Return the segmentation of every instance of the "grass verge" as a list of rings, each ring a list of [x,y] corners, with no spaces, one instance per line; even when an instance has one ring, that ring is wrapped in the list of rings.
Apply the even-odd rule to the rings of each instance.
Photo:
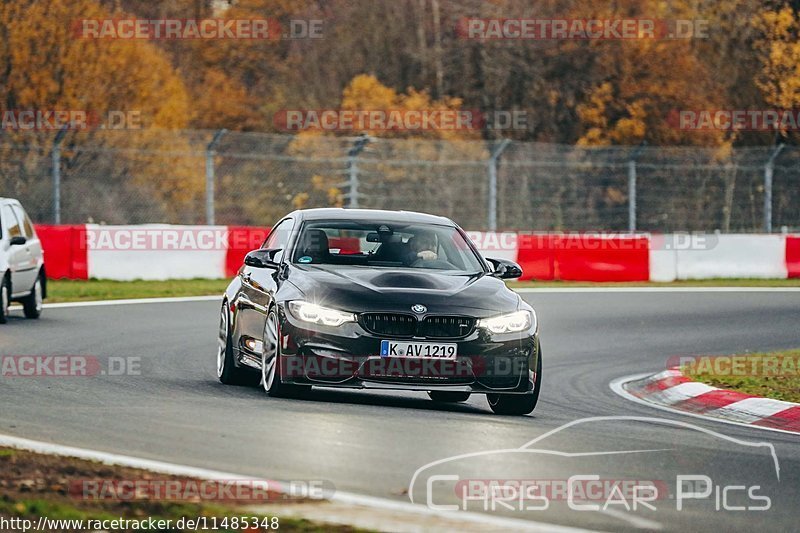
[[[144,298],[222,295],[230,280],[221,279],[217,280],[192,279],[190,280],[153,281],[136,280],[132,281],[92,280],[85,281],[73,280],[48,280],[48,303]]]
[[[734,390],[753,395],[786,401],[800,403],[800,350],[785,351],[716,357],[700,357],[694,362],[681,368],[685,375],[693,379],[716,387]]]
[[[203,279],[189,280],[147,281],[142,280],[128,281],[94,280],[83,281],[79,280],[48,280],[48,303],[125,299],[171,297],[221,295],[231,280],[223,279],[213,280]],[[718,279],[714,280],[683,281],[670,283],[629,282],[613,283],[570,282],[541,282],[537,281],[517,282],[509,282],[510,288],[549,288],[626,287],[800,287],[800,279],[780,280],[736,279]]]
[[[220,531],[243,531],[244,527],[233,526],[233,517],[248,517],[248,523],[270,524],[275,515],[266,515],[248,510],[249,505],[201,500],[195,497],[184,500],[129,497],[123,498],[115,497],[124,493],[123,482],[145,482],[150,488],[171,481],[193,481],[186,478],[161,475],[136,469],[112,466],[72,458],[44,455],[16,449],[0,448],[0,469],[3,473],[0,483],[0,518],[32,520],[35,525],[41,516],[51,520],[111,520],[128,519],[140,521],[147,520],[171,520],[172,527],[161,531],[184,531],[177,526],[181,519],[197,520],[204,516],[207,524],[212,524],[215,517]],[[279,531],[318,533],[330,531],[336,533],[360,531],[350,527],[318,523],[300,518],[278,517]],[[128,528],[115,528],[114,531],[145,530],[132,526]],[[246,531],[269,531],[273,528],[258,527]],[[222,527],[225,518],[231,521],[228,527]],[[51,527],[51,532],[64,530]],[[89,497],[85,497],[87,485]],[[184,483],[183,488],[193,485]]]

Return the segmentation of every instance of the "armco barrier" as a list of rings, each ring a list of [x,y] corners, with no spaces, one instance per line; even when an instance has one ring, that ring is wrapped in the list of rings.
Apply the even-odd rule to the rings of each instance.
[[[250,251],[257,249],[263,244],[271,228],[237,226],[228,226],[228,248],[226,252],[224,277],[234,277],[242,265],[246,254]]]
[[[518,239],[518,254],[517,259],[525,274],[522,279],[613,282],[618,281],[649,281],[649,238],[645,235],[575,233],[573,234],[519,234]]]
[[[483,256],[517,261],[524,270],[523,280],[556,280],[610,282],[721,278],[773,278],[800,277],[800,236],[766,235],[710,235],[687,239],[684,235],[641,235],[580,233],[502,233],[468,232]],[[48,277],[78,279],[97,278],[123,280],[148,279],[225,278],[235,276],[247,252],[261,246],[268,233],[268,228],[250,227],[149,225],[135,226],[40,226],[36,228],[44,246]],[[352,242],[332,242],[342,250],[351,251]]]
[[[789,278],[800,278],[800,235],[790,235],[786,237],[786,258],[787,274]]]
[[[86,228],[82,225],[37,225],[35,229],[45,251],[46,270],[49,278],[83,279],[88,279],[88,264],[86,240]]]
[[[88,272],[90,278],[123,280],[127,281],[136,279],[153,280],[206,278],[210,279],[224,277],[228,245],[227,226],[176,226],[166,225],[112,226],[86,225]]]
[[[649,238],[645,236],[576,234],[574,235],[562,235],[556,240],[557,244],[555,264],[555,277],[560,280],[575,281],[596,281],[600,282],[649,281]]]
[[[550,281],[556,279],[556,250],[558,245],[559,235],[553,234],[521,234],[518,238],[518,246],[517,261],[523,269],[523,276],[520,280],[537,280]]]
[[[721,234],[709,239],[703,247],[675,250],[676,278],[682,280],[719,278],[744,278],[787,279],[786,236],[777,235]]]

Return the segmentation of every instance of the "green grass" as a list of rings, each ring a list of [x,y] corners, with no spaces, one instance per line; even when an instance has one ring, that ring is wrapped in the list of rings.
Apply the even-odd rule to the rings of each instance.
[[[778,352],[762,353],[725,357],[702,357],[693,364],[682,367],[682,371],[691,378],[716,387],[734,390],[753,395],[791,402],[800,402],[800,349]]]
[[[48,280],[48,303],[124,299],[193,296],[222,295],[230,280],[224,279],[215,280],[199,279],[191,280],[151,281],[138,280],[129,282],[105,280],[90,280],[86,281],[68,280]],[[670,283],[627,282],[610,283],[534,281],[520,282],[509,282],[510,288],[568,288],[599,287],[800,287],[800,279],[780,280],[734,279],[717,279],[713,280],[685,281]]]
[[[17,518],[31,520],[35,523],[40,516],[55,520],[110,520],[123,519],[171,521],[173,526],[169,531],[181,531],[175,527],[178,520],[207,517],[210,525],[215,517],[221,527],[225,518],[245,517],[258,518],[259,525],[274,517],[278,517],[280,530],[295,533],[358,533],[365,530],[346,525],[333,525],[303,518],[301,509],[293,516],[280,516],[295,502],[303,506],[315,506],[319,503],[302,500],[284,501],[280,498],[259,503],[244,501],[239,502],[207,501],[198,498],[182,501],[159,498],[113,498],[113,489],[107,497],[83,498],[71,488],[85,480],[94,480],[113,483],[125,480],[159,479],[154,473],[74,458],[43,455],[28,451],[0,447],[0,470],[4,475],[0,487],[0,518]],[[244,531],[241,527],[229,522],[227,530],[220,527],[219,531]],[[169,476],[163,479],[186,481],[190,479]],[[247,531],[268,531],[264,527]],[[132,529],[139,532],[150,529]]]
[[[190,280],[156,281],[146,281],[140,280],[125,282],[121,281],[99,280],[78,281],[66,280],[48,280],[48,302],[68,302],[102,300],[169,297],[219,295],[223,293],[230,280],[215,280],[194,279]]]
[[[199,517],[216,517],[220,522],[222,518],[247,517],[259,517],[259,522],[266,517],[267,521],[275,515],[266,516],[244,510],[238,510],[218,505],[207,505],[172,503],[158,505],[160,512],[154,513],[137,509],[136,504],[127,504],[123,512],[92,508],[81,508],[67,503],[51,501],[44,499],[28,499],[9,501],[0,499],[0,516],[7,516],[34,519],[43,516],[51,520],[116,520],[124,517],[140,520],[151,518],[156,522],[170,520],[174,525],[182,518],[195,519]],[[357,533],[362,530],[346,526],[334,526],[318,523],[300,518],[289,518],[279,517],[280,530],[295,533],[321,533],[335,531],[345,533]],[[220,529],[216,531],[227,532],[242,531],[242,529]],[[173,528],[168,531],[180,531]]]

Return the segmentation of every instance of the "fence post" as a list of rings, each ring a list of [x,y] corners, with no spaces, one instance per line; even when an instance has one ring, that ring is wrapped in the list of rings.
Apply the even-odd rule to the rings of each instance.
[[[774,172],[774,161],[783,149],[785,145],[781,142],[773,151],[765,166],[764,173],[764,233],[772,233],[773,180]]]
[[[349,197],[348,208],[359,208],[359,190],[358,192],[359,183],[357,161],[357,157],[364,149],[369,141],[369,137],[365,135],[360,135],[355,141],[353,146],[348,152],[348,178],[349,192],[344,196]]]
[[[488,219],[487,221],[488,231],[496,231],[497,227],[497,164],[500,157],[511,142],[509,139],[504,139],[491,155],[488,164],[488,174],[489,180],[488,189]]]
[[[60,169],[61,155],[61,144],[68,130],[67,126],[63,126],[56,135],[51,153],[52,174],[53,188],[53,220],[56,225],[61,224],[61,173]]]
[[[216,154],[215,149],[222,137],[228,130],[222,129],[216,132],[211,142],[207,145],[206,154],[206,225],[215,225],[215,171],[214,158]]]
[[[632,154],[628,162],[628,231],[632,233],[636,232],[637,226],[637,158],[647,143],[643,141]]]
[[[637,174],[636,161],[632,159],[628,163],[628,230],[632,233],[636,231],[637,221],[637,201],[636,197],[637,187]]]

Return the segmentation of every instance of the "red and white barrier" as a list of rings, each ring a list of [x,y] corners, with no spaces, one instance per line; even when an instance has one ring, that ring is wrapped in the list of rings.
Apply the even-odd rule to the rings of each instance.
[[[784,279],[788,277],[787,259],[787,237],[780,235],[765,235],[723,234],[718,235],[677,237],[669,235],[651,239],[650,262],[650,280],[655,281],[666,281],[717,278],[747,278]]]
[[[178,227],[161,225],[131,226],[108,226],[86,225],[88,274],[89,278],[122,280],[126,281],[138,279],[151,280],[209,278],[219,278],[224,271],[227,251],[227,230],[226,226],[196,227]]]
[[[730,278],[774,278],[800,277],[800,236],[786,235],[687,234],[665,235],[647,234],[467,232],[484,256],[509,259],[519,263],[524,271],[523,280],[546,280],[613,282],[636,281],[669,281],[689,279]],[[232,277],[238,270],[247,252],[260,246],[268,234],[268,228],[229,226],[183,226],[161,225],[119,226],[81,225],[77,226],[41,226],[36,227],[45,251],[48,276],[52,278],[86,279],[90,278],[124,280],[143,279],[151,280]]]
[[[137,226],[102,226],[98,225],[62,226],[37,225],[36,229],[44,247],[47,272],[50,278],[132,280],[136,279],[155,280],[203,278],[212,279],[233,277],[240,267],[247,252],[260,247],[269,232],[269,228],[216,226],[141,225]]]

